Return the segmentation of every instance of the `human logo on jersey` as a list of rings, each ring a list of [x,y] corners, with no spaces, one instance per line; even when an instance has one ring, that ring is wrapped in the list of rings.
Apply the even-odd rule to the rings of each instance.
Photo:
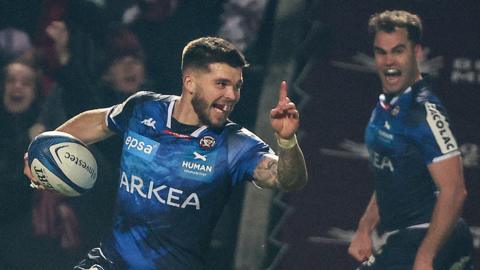
[[[207,155],[198,152],[194,150],[191,155],[186,157],[182,162],[181,165],[182,170],[181,175],[187,178],[194,180],[205,182],[210,182],[210,180],[214,170],[213,162],[209,162],[207,159]]]
[[[206,155],[202,155],[196,152],[193,152],[194,156],[194,159],[199,159],[206,162],[207,161],[207,157]]]
[[[217,154],[216,151],[211,151],[206,153],[198,148],[192,148],[191,152],[186,152],[180,164],[181,169],[179,173],[180,176],[189,179],[202,182],[209,182],[213,181],[213,176],[215,169],[216,158]]]
[[[458,149],[457,143],[449,127],[448,121],[444,115],[437,109],[436,105],[428,102],[425,103],[426,113],[427,113],[426,118],[431,130],[440,149],[443,154],[451,152]]]

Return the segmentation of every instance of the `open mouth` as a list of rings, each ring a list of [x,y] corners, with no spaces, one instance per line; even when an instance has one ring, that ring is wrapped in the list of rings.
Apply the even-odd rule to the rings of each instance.
[[[399,69],[395,69],[391,68],[384,71],[384,75],[386,80],[390,83],[396,83],[399,79],[401,75],[401,71]]]
[[[126,76],[124,79],[125,81],[129,83],[133,83],[137,81],[137,80],[136,76],[132,75],[133,76]]]
[[[13,102],[19,103],[23,101],[24,97],[23,95],[10,95],[9,99]]]
[[[222,113],[228,113],[230,110],[232,106],[231,105],[215,103],[212,105],[213,107],[214,108]]]
[[[388,69],[384,71],[384,75],[387,77],[397,77],[401,75],[401,71],[398,69]]]

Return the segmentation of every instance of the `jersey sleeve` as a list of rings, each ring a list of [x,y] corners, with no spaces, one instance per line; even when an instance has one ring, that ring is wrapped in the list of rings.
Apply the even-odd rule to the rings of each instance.
[[[142,101],[147,97],[151,96],[152,92],[140,91],[127,98],[123,103],[117,104],[111,107],[110,108],[107,114],[107,120],[106,118],[107,127],[114,132],[121,135],[127,128],[128,122],[132,115],[136,104]]]
[[[424,161],[427,165],[433,162],[439,161],[454,155],[459,155],[460,153],[456,140],[450,128],[449,121],[444,108],[438,103],[426,101],[424,104],[419,104],[421,107],[419,114],[421,114],[419,124],[415,127],[411,133],[416,145],[420,150],[423,156]]]
[[[231,174],[234,185],[244,181],[249,181],[253,180],[253,173],[256,167],[266,154],[275,154],[273,150],[263,141],[251,132],[244,128],[242,128],[239,133],[235,134],[229,141],[229,153],[228,157],[229,161],[229,170]]]

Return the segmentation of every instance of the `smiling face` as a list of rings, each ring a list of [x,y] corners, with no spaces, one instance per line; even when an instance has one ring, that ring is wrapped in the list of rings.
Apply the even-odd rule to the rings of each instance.
[[[392,32],[388,33],[384,31],[380,31],[375,34],[374,45],[374,51],[375,63],[377,71],[381,80],[384,92],[388,94],[394,94],[403,92],[405,90],[415,82],[421,78],[417,63],[417,59],[421,49],[420,45],[414,45],[408,38],[408,33],[405,28],[397,28]]]
[[[4,87],[3,104],[8,112],[17,114],[27,111],[34,101],[36,96],[35,83],[35,73],[33,69],[26,65],[18,63],[13,63],[7,67]]]
[[[235,68],[223,63],[211,63],[208,71],[202,70],[197,70],[189,72],[185,80],[187,88],[192,95],[191,103],[196,114],[201,124],[207,125],[213,127],[220,127],[224,125],[229,115],[233,111],[235,104],[240,100],[240,90],[243,82],[242,73],[242,67]]]

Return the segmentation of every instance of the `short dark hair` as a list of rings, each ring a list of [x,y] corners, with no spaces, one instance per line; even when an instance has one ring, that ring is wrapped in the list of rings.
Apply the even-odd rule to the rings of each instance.
[[[416,44],[420,44],[422,41],[422,22],[419,16],[415,14],[402,10],[389,10],[374,14],[370,17],[368,25],[369,27],[369,32],[373,37],[378,31],[383,31],[389,33],[394,32],[398,28],[405,28],[407,31],[409,40]]]
[[[249,66],[242,52],[231,43],[219,37],[202,37],[189,42],[184,48],[182,54],[182,59],[181,68],[183,73],[187,68],[192,68],[204,70],[208,70],[210,63],[225,63],[235,68],[239,67],[243,68]]]

